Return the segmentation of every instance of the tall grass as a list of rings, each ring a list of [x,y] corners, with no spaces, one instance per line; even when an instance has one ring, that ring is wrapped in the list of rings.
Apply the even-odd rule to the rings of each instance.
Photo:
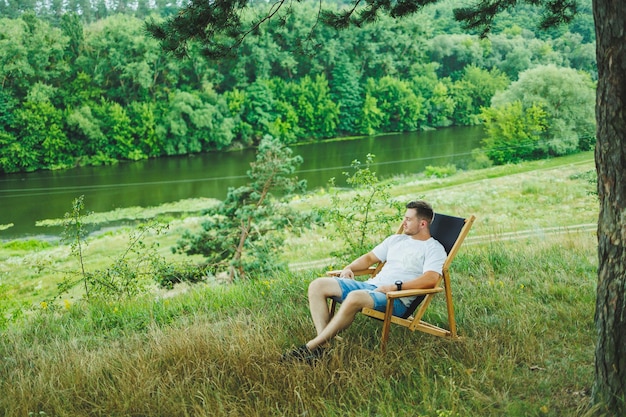
[[[453,265],[453,290],[461,340],[449,341],[393,327],[387,353],[379,353],[380,323],[362,316],[331,347],[329,355],[316,365],[280,363],[281,352],[313,336],[306,300],[306,285],[322,271],[284,273],[232,286],[197,286],[176,297],[106,303],[70,304],[58,309],[43,308],[27,321],[5,330],[0,340],[0,414],[6,416],[362,416],[583,416],[593,378],[593,316],[595,277],[595,238],[592,233],[581,232],[509,242],[496,241],[467,242]],[[445,307],[442,300],[433,304],[427,319],[445,325]]]
[[[37,309],[0,326],[0,416],[404,416],[427,417],[504,416],[586,416],[592,379],[595,334],[593,322],[597,260],[595,235],[588,225],[597,219],[597,203],[583,174],[593,169],[593,154],[583,155],[461,173],[442,179],[407,178],[390,180],[392,197],[404,201],[421,196],[449,214],[477,214],[477,222],[453,264],[453,291],[458,327],[462,340],[450,341],[393,327],[386,355],[379,352],[380,322],[361,316],[331,347],[328,355],[315,366],[280,363],[282,352],[312,337],[314,330],[308,312],[306,293],[308,283],[323,272],[324,259],[340,244],[328,238],[321,227],[289,241],[283,256],[298,268],[230,286],[213,283],[177,288],[178,295],[156,293],[136,300],[82,303],[73,299],[47,304],[38,301],[50,299],[64,271],[77,269],[67,247],[30,241],[0,244],[0,315],[25,302]],[[86,253],[89,269],[106,267],[127,242],[125,230],[118,230],[91,240]],[[191,217],[170,222],[170,233],[156,237],[164,257],[184,228],[193,227],[200,220]],[[426,319],[446,327],[446,305],[441,298],[430,306]],[[329,196],[322,191],[293,202],[307,208],[327,205]]]

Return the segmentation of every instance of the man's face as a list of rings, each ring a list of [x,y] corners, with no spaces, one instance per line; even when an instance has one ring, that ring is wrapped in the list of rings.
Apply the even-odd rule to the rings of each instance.
[[[417,218],[417,211],[414,209],[407,209],[404,216],[403,225],[404,234],[411,236],[419,234],[421,230],[425,227],[425,221]]]

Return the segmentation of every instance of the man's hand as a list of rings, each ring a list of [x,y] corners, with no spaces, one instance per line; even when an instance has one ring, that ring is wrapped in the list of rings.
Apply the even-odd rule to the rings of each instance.
[[[396,291],[397,289],[398,288],[394,285],[384,285],[376,288],[374,291],[385,293],[385,294],[391,291]]]
[[[339,276],[339,277],[344,278],[354,279],[354,273],[350,267],[348,266],[346,266],[341,272]]]

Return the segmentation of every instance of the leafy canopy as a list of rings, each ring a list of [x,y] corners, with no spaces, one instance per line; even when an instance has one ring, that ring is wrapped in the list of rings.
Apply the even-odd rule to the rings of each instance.
[[[175,15],[162,22],[152,20],[147,23],[147,29],[156,39],[160,40],[164,49],[180,56],[186,55],[189,41],[199,41],[205,48],[205,53],[212,58],[232,55],[241,44],[246,36],[258,33],[260,25],[273,21],[284,26],[293,10],[294,0],[279,0],[269,3],[267,8],[260,14],[253,14],[249,7],[253,0],[217,0],[209,2],[202,0],[192,0]],[[544,14],[539,24],[542,29],[571,21],[577,13],[579,0],[479,0],[474,5],[455,9],[454,14],[456,19],[465,22],[467,29],[481,29],[483,36],[488,33],[497,14],[513,8],[519,4],[528,4],[542,7]],[[338,29],[374,22],[381,15],[388,15],[394,18],[398,18],[410,15],[428,5],[440,2],[440,0],[352,0],[338,10],[329,8],[330,4],[319,3],[318,20],[331,27]]]

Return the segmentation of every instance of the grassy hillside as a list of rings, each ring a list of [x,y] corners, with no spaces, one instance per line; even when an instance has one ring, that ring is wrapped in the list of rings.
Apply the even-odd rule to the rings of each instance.
[[[160,292],[132,301],[85,304],[70,298],[55,305],[40,305],[38,301],[50,298],[63,271],[77,268],[65,245],[24,242],[6,242],[0,250],[0,273],[4,302],[21,302],[35,307],[28,315],[5,328],[0,339],[0,414],[8,416],[231,416],[580,416],[585,414],[593,377],[594,330],[593,321],[597,261],[595,228],[598,206],[591,181],[594,157],[590,154],[461,173],[442,179],[426,179],[419,175],[391,180],[393,197],[405,200],[421,197],[431,202],[437,211],[458,215],[476,214],[477,221],[453,266],[453,291],[461,341],[449,341],[392,327],[387,355],[379,352],[380,323],[362,316],[332,345],[330,355],[315,366],[279,363],[281,352],[311,337],[314,331],[307,309],[306,285],[325,270],[329,253],[338,243],[327,238],[324,230],[314,230],[305,236],[291,239],[284,255],[292,266],[291,272],[274,274],[264,279],[228,286],[209,283]],[[107,263],[127,245],[127,231],[120,229],[91,238],[85,255],[91,269]],[[164,257],[183,228],[197,225],[198,219],[171,220],[167,233],[145,239],[159,241]],[[327,204],[328,196],[321,190],[292,203],[310,207]],[[428,319],[445,326],[445,305],[440,299],[427,315]]]

